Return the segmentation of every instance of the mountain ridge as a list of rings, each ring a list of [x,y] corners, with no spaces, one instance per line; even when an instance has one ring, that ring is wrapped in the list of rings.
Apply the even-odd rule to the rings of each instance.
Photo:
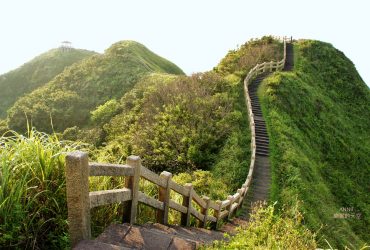
[[[11,107],[19,97],[29,93],[38,88],[41,87],[61,72],[67,67],[92,55],[96,54],[96,52],[80,49],[71,49],[63,51],[59,48],[54,48],[39,55],[15,69],[0,75],[0,118],[5,118],[7,109]]]
[[[143,76],[153,72],[177,74],[183,75],[183,71],[174,64],[152,52],[143,45],[139,43],[131,41],[121,41],[114,44],[107,49],[104,54],[94,55],[86,59],[67,68],[44,86],[19,99],[8,112],[8,122],[9,128],[19,131],[26,131],[27,118],[38,130],[49,132],[62,132],[67,128],[75,126],[85,126],[89,124],[90,112],[100,105],[112,99],[119,99]]]

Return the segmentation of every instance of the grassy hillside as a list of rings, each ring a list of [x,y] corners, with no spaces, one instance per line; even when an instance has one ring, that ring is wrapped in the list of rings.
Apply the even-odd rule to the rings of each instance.
[[[213,72],[195,74],[189,77],[181,77],[159,74],[153,74],[143,79],[120,100],[119,108],[114,107],[114,100],[100,107],[99,112],[104,110],[108,113],[116,109],[120,109],[119,113],[103,126],[107,137],[107,146],[102,149],[106,153],[107,161],[116,161],[120,159],[124,159],[131,154],[141,155],[145,160],[145,164],[156,171],[166,170],[176,172],[198,169],[212,169],[215,163],[220,174],[224,176],[230,176],[230,183],[238,179],[234,186],[239,182],[243,175],[234,169],[244,169],[248,164],[245,160],[249,154],[249,131],[241,80],[243,75],[258,62],[280,58],[282,53],[282,44],[267,37],[257,40],[253,40],[246,43],[238,49],[230,51]],[[224,145],[230,149],[222,149]]]
[[[329,44],[317,41],[304,40],[296,43],[295,48],[296,59],[294,72],[279,72],[264,81],[259,93],[270,137],[271,160],[273,172],[273,188],[271,196],[272,200],[278,200],[280,204],[287,204],[292,206],[299,200],[303,201],[301,208],[305,218],[304,223],[307,227],[318,233],[319,245],[328,247],[326,240],[334,247],[342,248],[346,246],[357,249],[366,242],[370,242],[369,234],[370,222],[370,198],[369,193],[370,163],[370,91],[357,72],[352,62],[342,53]]]
[[[68,66],[69,66],[84,59],[97,53],[91,51],[78,49],[72,49],[67,51],[63,51],[59,49],[53,49],[40,55],[16,69],[0,76],[0,118],[6,118],[6,112],[15,102],[20,97],[44,85],[60,73]]]
[[[54,128],[60,131],[67,127],[62,136],[78,140],[81,131],[75,125],[89,125],[105,129],[106,146],[98,148],[59,140],[55,134],[51,136],[31,130],[26,136],[18,134],[0,138],[0,233],[0,247],[68,249],[67,216],[65,200],[65,186],[63,166],[65,152],[77,149],[90,151],[91,160],[113,162],[124,162],[126,156],[131,153],[140,155],[145,160],[145,165],[156,171],[168,170],[178,174],[173,178],[180,183],[192,182],[198,193],[208,195],[214,199],[223,199],[245,180],[250,157],[249,147],[250,137],[240,75],[225,71],[201,73],[189,77],[181,75],[182,71],[172,64],[148,51],[142,45],[132,42],[121,42],[114,45],[102,55],[92,57],[80,63],[68,68],[45,86],[20,99],[10,112],[9,123],[11,127],[22,129],[26,123],[23,112],[25,110],[33,125],[46,130],[50,130],[50,113],[53,119]],[[117,205],[92,210],[93,229],[94,235],[112,221],[119,221],[122,217],[122,209]],[[263,48],[281,45],[273,43],[268,44],[264,41],[247,43],[239,50],[233,52],[245,58],[249,48],[271,60],[275,54],[268,55]],[[91,178],[91,190],[98,190],[123,187],[124,182],[105,177]],[[140,221],[150,220],[154,212],[140,206]],[[147,192],[156,193],[159,189],[146,185]],[[248,69],[254,66],[249,64],[242,64]],[[233,57],[233,61],[237,63],[239,59]],[[174,215],[171,221],[177,221]]]
[[[89,58],[68,68],[52,80],[46,85],[19,99],[9,111],[8,116],[8,124],[10,128],[19,131],[25,131],[27,118],[37,130],[48,132],[57,131],[62,132],[67,128],[75,126],[83,127],[89,124],[90,118],[90,112],[100,105],[111,99],[119,99],[142,77],[147,74],[153,72],[159,72],[175,74],[183,74],[183,72],[174,64],[148,50],[147,48],[140,44],[132,41],[123,41],[112,45],[103,55],[96,55]]]

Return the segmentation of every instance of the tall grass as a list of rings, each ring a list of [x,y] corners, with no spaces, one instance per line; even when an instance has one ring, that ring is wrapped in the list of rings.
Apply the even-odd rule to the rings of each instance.
[[[238,228],[238,234],[230,238],[229,242],[215,242],[213,246],[205,248],[208,249],[316,249],[317,245],[315,239],[316,235],[311,232],[301,224],[303,217],[298,211],[298,207],[292,207],[277,212],[275,205],[266,206],[266,204],[256,204],[252,211],[250,222],[246,226]]]
[[[9,132],[6,137],[4,136],[0,138],[0,248],[3,247],[35,249],[48,247],[49,248],[63,248],[68,247],[67,222],[67,210],[65,192],[64,163],[64,153],[78,149],[80,145],[76,143],[59,141],[57,137],[38,132],[32,129],[24,136],[15,132]]]

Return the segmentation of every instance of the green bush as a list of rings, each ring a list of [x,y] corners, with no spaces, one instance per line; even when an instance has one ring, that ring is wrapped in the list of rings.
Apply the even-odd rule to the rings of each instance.
[[[253,39],[247,42],[235,50],[230,50],[228,53],[214,69],[215,71],[220,73],[224,75],[234,74],[242,78],[244,78],[249,71],[251,69],[258,63],[262,63],[268,61],[280,61],[283,56],[283,48],[282,43],[274,39],[270,36],[265,36],[260,39]]]
[[[164,170],[176,173],[198,168],[207,169],[212,165],[220,148],[229,134],[234,123],[238,123],[239,113],[233,110],[233,97],[229,93],[231,85],[217,74],[209,72],[202,74],[198,74],[188,77],[167,78],[163,81],[158,81],[158,77],[146,78],[145,82],[151,82],[151,86],[147,88],[148,84],[140,84],[130,92],[122,98],[123,112],[112,119],[110,123],[104,127],[107,132],[108,146],[103,149],[117,158],[126,158],[130,153],[142,156],[146,166],[157,172]]]
[[[94,110],[90,112],[92,121],[98,124],[104,124],[108,122],[111,118],[119,112],[119,103],[114,99],[112,99],[103,104],[99,106]]]
[[[236,235],[231,237],[228,242],[215,242],[213,246],[204,248],[207,249],[316,249],[317,245],[315,239],[315,234],[306,229],[302,224],[303,216],[299,213],[297,208],[291,208],[281,213],[276,213],[276,209],[274,205],[266,206],[259,204],[254,207],[249,222],[247,226],[238,228]]]
[[[65,193],[64,162],[64,153],[74,150],[80,146],[75,143],[68,143],[60,141],[54,136],[49,136],[31,129],[27,136],[20,135],[15,132],[7,137],[0,137],[0,246],[4,247],[25,248],[65,248],[69,243],[67,231],[67,207]]]

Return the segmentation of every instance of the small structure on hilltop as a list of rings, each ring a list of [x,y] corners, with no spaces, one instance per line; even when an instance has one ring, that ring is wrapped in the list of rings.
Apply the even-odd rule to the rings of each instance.
[[[60,49],[63,51],[70,51],[72,48],[72,43],[68,41],[63,41],[61,44]]]

